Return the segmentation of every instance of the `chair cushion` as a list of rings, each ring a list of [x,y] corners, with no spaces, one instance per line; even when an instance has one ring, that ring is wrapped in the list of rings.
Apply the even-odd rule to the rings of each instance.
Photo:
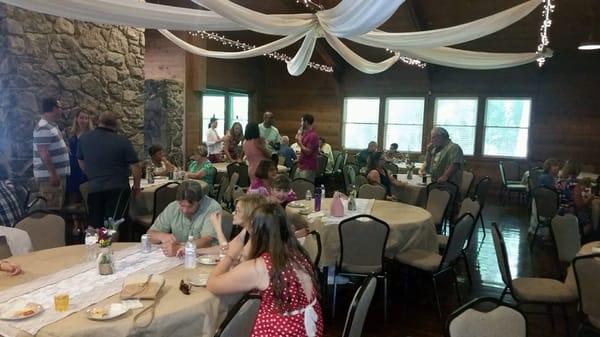
[[[520,301],[531,302],[554,303],[568,303],[576,301],[578,298],[576,291],[573,291],[567,286],[564,283],[557,280],[546,278],[529,278],[525,277],[512,280],[512,290],[514,294]]]
[[[403,264],[405,264],[425,271],[434,272],[437,270],[440,265],[442,259],[442,255],[436,253],[418,249],[411,249],[398,253],[395,257],[396,260]]]
[[[444,249],[447,245],[449,237],[445,235],[442,235],[438,234],[437,237],[438,244],[439,248]]]
[[[150,214],[146,215],[141,215],[137,216],[133,219],[135,223],[137,223],[145,227],[149,227],[152,226],[152,220],[153,216]]]

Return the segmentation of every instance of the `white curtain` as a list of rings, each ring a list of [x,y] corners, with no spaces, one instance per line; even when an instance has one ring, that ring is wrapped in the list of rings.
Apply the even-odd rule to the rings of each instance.
[[[376,29],[393,15],[404,0],[342,0],[336,7],[315,13],[291,14],[266,14],[251,10],[227,0],[189,0],[210,10],[199,10],[145,3],[137,0],[0,0],[8,4],[43,13],[87,21],[159,29],[164,36],[186,51],[202,56],[229,59],[259,56],[284,48],[303,38],[303,43],[295,55],[288,63],[287,68],[289,73],[295,76],[300,75],[306,68],[311,58],[318,38],[323,37],[346,61],[359,70],[371,74],[384,71],[399,60],[399,56],[395,55],[381,62],[376,63],[366,60],[346,46],[339,38],[345,38],[367,46],[397,50],[403,55],[439,65],[469,69],[494,69],[516,66],[534,61],[540,57],[550,57],[552,53],[492,53],[461,50],[446,47],[479,38],[496,32],[518,21],[533,11],[544,0],[530,0],[514,7],[484,18],[456,26],[428,31],[401,33],[384,32]],[[170,33],[166,29],[189,31],[218,31],[251,30],[266,34],[284,36],[277,40],[250,50],[230,52],[213,51],[193,46]]]

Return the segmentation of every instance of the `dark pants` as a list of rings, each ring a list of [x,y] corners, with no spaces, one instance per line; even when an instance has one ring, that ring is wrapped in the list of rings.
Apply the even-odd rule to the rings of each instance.
[[[130,195],[130,191],[127,187],[126,189],[115,189],[91,193],[90,193],[88,197],[89,225],[98,228],[102,227],[105,219],[112,217],[117,220],[126,215],[127,208]]]

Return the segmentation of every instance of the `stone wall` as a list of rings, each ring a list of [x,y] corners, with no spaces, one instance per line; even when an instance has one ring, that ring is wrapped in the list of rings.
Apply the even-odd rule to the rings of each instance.
[[[144,86],[145,105],[144,110],[144,148],[146,156],[148,148],[154,144],[161,144],[168,156],[169,160],[180,168],[184,164],[182,147],[183,135],[184,101],[184,86],[182,82],[171,80],[146,80]]]
[[[40,101],[45,97],[59,97],[65,114],[60,127],[67,127],[78,110],[83,109],[95,117],[105,111],[113,111],[121,117],[121,132],[130,138],[141,155],[143,148],[143,109],[144,61],[145,39],[143,30],[135,28],[93,24],[40,14],[7,5],[0,4],[0,151],[11,152],[13,160],[22,165],[31,159],[32,143],[32,131],[40,116]]]

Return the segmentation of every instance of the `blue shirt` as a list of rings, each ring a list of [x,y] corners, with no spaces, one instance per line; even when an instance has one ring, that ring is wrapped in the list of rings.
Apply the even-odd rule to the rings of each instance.
[[[281,156],[285,158],[284,165],[288,168],[292,166],[294,160],[296,160],[296,155],[294,151],[289,145],[281,144],[280,149],[278,152]]]

